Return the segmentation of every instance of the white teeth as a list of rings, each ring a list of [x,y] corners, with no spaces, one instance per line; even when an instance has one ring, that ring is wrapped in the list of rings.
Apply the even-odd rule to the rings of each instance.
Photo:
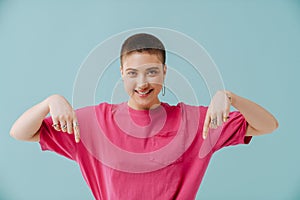
[[[150,90],[149,90],[145,92],[142,92],[138,91],[139,94],[144,95],[150,92]]]
[[[145,94],[149,92],[149,91],[145,92],[139,92],[139,94]]]

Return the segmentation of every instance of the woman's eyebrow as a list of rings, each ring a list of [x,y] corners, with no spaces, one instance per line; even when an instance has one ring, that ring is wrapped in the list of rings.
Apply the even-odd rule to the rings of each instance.
[[[132,68],[128,68],[124,71],[134,70],[135,71],[139,71],[136,69]]]
[[[152,70],[156,69],[154,70],[159,70],[159,67],[157,66],[153,66],[155,67],[150,67],[145,70],[147,71]],[[130,70],[134,71],[138,71],[138,69],[132,68],[128,68],[124,71],[130,71]]]
[[[158,69],[160,68],[156,66],[155,67],[151,67],[146,69],[147,71],[155,69],[159,70]]]

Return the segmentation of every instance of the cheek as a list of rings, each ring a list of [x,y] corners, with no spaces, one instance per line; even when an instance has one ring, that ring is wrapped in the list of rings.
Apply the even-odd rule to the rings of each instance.
[[[129,92],[130,90],[130,93],[133,89],[135,85],[134,82],[126,79],[124,79],[124,80],[123,84],[124,82],[124,87],[127,92]]]
[[[155,87],[161,87],[163,84],[163,77],[156,77],[152,79],[149,81],[154,87],[155,84]]]

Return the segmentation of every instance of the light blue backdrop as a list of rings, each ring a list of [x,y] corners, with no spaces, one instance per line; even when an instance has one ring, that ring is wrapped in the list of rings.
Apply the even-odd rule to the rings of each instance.
[[[279,120],[281,126],[273,134],[254,138],[249,146],[240,146],[227,148],[214,155],[198,193],[197,199],[213,199],[250,200],[254,199],[293,200],[300,199],[300,179],[299,132],[296,128],[299,123],[299,96],[300,30],[300,1],[293,0],[216,1],[164,1],[154,0],[150,2],[134,0],[122,1],[34,1],[0,0],[0,90],[1,94],[0,127],[0,200],[11,200],[94,199],[85,183],[76,164],[56,154],[41,152],[38,144],[15,141],[9,135],[9,130],[12,124],[23,111],[52,94],[57,93],[63,95],[71,101],[73,84],[78,68],[84,59],[95,46],[109,37],[122,31],[134,28],[147,27],[161,27],[173,29],[187,34],[205,47],[218,66],[225,83],[226,88],[255,101],[270,110]]]

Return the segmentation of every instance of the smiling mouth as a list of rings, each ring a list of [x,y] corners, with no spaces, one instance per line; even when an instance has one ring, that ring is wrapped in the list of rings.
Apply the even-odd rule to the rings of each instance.
[[[134,91],[140,96],[144,96],[142,97],[149,95],[153,90],[154,89],[149,89],[151,90],[143,91],[143,92],[136,90]]]

